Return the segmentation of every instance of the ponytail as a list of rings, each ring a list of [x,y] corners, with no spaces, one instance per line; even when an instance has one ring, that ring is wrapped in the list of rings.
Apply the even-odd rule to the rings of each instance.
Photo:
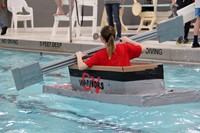
[[[113,51],[114,53],[115,47],[114,41],[115,39],[113,35],[112,34],[109,38],[107,45],[107,53],[110,61]]]
[[[106,26],[102,28],[101,32],[101,36],[103,37],[107,44],[107,53],[110,60],[112,55],[112,54],[115,50],[115,43],[114,45],[115,37],[115,29],[111,26]]]

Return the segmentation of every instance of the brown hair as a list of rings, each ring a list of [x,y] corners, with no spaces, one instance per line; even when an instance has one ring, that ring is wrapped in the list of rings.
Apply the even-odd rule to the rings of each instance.
[[[115,43],[114,45],[115,37],[115,33],[116,35],[115,29],[111,26],[104,26],[101,31],[101,35],[106,42],[107,44],[107,53],[110,60],[111,58],[111,56],[115,49]]]

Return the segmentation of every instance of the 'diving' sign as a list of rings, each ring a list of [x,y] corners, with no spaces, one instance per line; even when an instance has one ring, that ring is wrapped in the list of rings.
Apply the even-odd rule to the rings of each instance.
[[[151,94],[157,93],[163,91],[163,77],[164,79],[163,72],[163,65],[161,64],[155,64],[137,63],[133,63],[132,66],[125,67],[95,66],[86,70],[78,70],[78,69],[77,65],[70,66],[69,69],[71,82],[73,90],[79,91],[83,91],[93,93],[100,94],[98,93],[113,94],[148,94],[153,93]]]

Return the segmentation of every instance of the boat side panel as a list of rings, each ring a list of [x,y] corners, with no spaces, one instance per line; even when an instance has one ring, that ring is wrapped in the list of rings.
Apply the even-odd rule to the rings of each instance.
[[[67,96],[77,98],[88,100],[92,100],[106,103],[119,104],[129,105],[134,106],[141,106],[145,107],[158,106],[173,104],[187,103],[200,102],[200,91],[198,90],[188,90],[166,91],[162,93],[158,94],[140,95],[130,95],[110,94],[99,94],[80,91],[75,91],[71,89],[54,88],[50,86],[43,86],[43,92],[46,93],[50,93]]]
[[[163,84],[163,80],[161,79],[153,79],[147,80],[131,81],[123,82],[110,80],[100,79],[98,84],[97,80],[96,78],[93,82],[91,78],[86,78],[83,80],[80,78],[71,76],[71,82],[73,90],[86,91],[85,86],[87,89],[88,87],[90,92],[96,92],[97,87],[99,87],[99,89],[100,93],[113,94],[151,94],[155,94],[160,93],[164,91]]]
[[[126,82],[124,83],[125,87],[125,93],[128,94],[136,94],[134,95],[143,94],[157,94],[161,93],[165,91],[164,87],[164,83],[163,79],[152,79],[150,80],[146,80],[132,81]]]
[[[142,99],[142,105],[146,107],[151,106],[158,106],[174,104],[192,103],[196,102],[200,102],[200,90],[176,90],[170,91],[172,90],[167,91],[166,89],[166,92],[159,94],[155,95],[143,96]]]
[[[70,89],[54,88],[50,86],[43,86],[43,92],[45,93],[49,93],[61,95],[70,97],[82,99],[87,100],[92,100],[100,102],[115,104],[133,105],[138,106],[142,106],[142,97],[140,96],[134,96],[134,97],[130,95],[126,95],[110,94],[98,94],[90,92],[77,91]]]

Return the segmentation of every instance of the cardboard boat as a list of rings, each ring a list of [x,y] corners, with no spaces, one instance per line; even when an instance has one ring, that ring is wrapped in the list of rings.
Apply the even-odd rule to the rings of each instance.
[[[71,83],[64,87],[57,85],[43,85],[43,93],[52,93],[65,96],[83,99],[88,100],[93,100],[101,102],[116,104],[122,104],[136,106],[158,106],[172,104],[186,103],[199,102],[200,100],[200,90],[168,90],[164,88],[164,70],[162,64],[140,63],[133,63],[131,66],[125,67],[96,66],[82,71],[77,69],[77,65],[70,66],[69,68]]]

